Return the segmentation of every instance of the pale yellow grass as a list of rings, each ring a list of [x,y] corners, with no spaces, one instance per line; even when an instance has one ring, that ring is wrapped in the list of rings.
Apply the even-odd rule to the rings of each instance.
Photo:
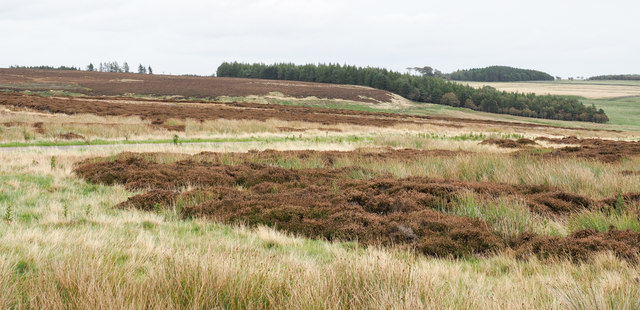
[[[12,111],[6,110],[0,112],[0,142],[12,142],[61,140],[60,135],[70,132],[84,136],[88,140],[98,139],[125,140],[167,139],[176,134],[182,137],[195,138],[226,138],[230,137],[239,138],[254,136],[268,137],[273,136],[284,136],[293,134],[297,136],[338,135],[349,135],[361,133],[375,132],[377,128],[373,127],[344,124],[334,125],[326,125],[316,123],[270,119],[265,121],[249,120],[231,120],[223,119],[202,121],[194,120],[168,119],[166,125],[185,125],[185,131],[171,131],[136,117],[108,116],[104,117],[90,114],[69,115],[58,114],[35,113],[24,111]],[[33,125],[41,122],[42,132]]]
[[[461,123],[457,121],[429,120],[422,123],[406,123],[382,128],[378,127],[343,124],[326,125],[317,123],[271,119],[265,121],[249,120],[228,120],[224,119],[203,121],[174,119],[169,119],[165,124],[173,126],[185,126],[185,131],[172,131],[136,117],[127,117],[99,116],[87,114],[73,115],[41,113],[29,111],[14,111],[5,109],[0,112],[0,124],[0,142],[62,141],[60,134],[73,133],[83,136],[85,140],[138,140],[171,139],[175,135],[184,138],[221,138],[278,137],[294,135],[298,137],[362,135],[395,135],[403,133],[418,134],[435,134],[445,136],[453,136],[472,133],[489,135],[514,134],[533,138],[540,136],[559,137],[573,135],[586,138],[595,137],[614,139],[628,139],[636,137],[634,132],[593,131],[585,129],[567,129],[543,127],[524,127],[519,125],[485,124]],[[35,123],[42,123],[41,129],[34,127]]]
[[[552,94],[553,95],[565,95],[580,96],[588,98],[609,98],[633,96],[640,96],[640,85],[620,85],[571,83],[543,82],[465,82],[458,83],[466,84],[475,88],[480,88],[484,86],[490,86],[502,91],[526,93],[534,93],[540,95]]]
[[[621,309],[635,309],[640,299],[639,292],[633,288],[640,273],[638,267],[604,254],[587,264],[575,265],[566,261],[542,262],[535,260],[517,260],[508,252],[492,258],[463,261],[419,257],[407,252],[372,247],[363,249],[352,243],[312,241],[280,233],[268,228],[249,229],[241,227],[232,228],[200,221],[185,221],[132,211],[112,211],[105,208],[95,210],[96,215],[77,215],[83,211],[72,209],[70,219],[58,214],[58,220],[27,224],[11,223],[0,226],[0,283],[4,284],[0,296],[0,307],[63,309],[68,308],[170,308],[329,309],[361,308],[378,309],[434,308],[529,309],[600,308],[608,305]]]
[[[486,181],[513,184],[548,185],[555,186],[565,191],[588,196],[597,199],[608,198],[620,192],[636,192],[640,185],[640,175],[622,175],[620,171],[627,170],[635,171],[640,163],[638,158],[618,163],[605,163],[583,159],[570,158],[540,159],[534,156],[515,156],[511,154],[512,149],[499,148],[493,145],[482,145],[477,141],[461,141],[425,138],[411,134],[379,135],[371,136],[372,140],[365,142],[319,143],[310,141],[219,143],[185,144],[181,145],[165,144],[91,146],[64,148],[33,147],[7,151],[0,151],[0,172],[21,171],[27,167],[29,171],[47,173],[50,168],[50,160],[54,156],[59,169],[64,168],[66,173],[70,173],[73,163],[83,158],[111,156],[123,152],[150,152],[194,154],[202,152],[246,152],[250,150],[330,150],[349,151],[359,148],[368,148],[374,152],[381,147],[460,151],[470,152],[447,157],[443,156],[397,160],[352,161],[348,158],[335,162],[340,166],[361,166],[383,173],[390,173],[397,177],[424,176],[439,178],[473,181]],[[302,162],[301,166],[308,166]]]
[[[399,249],[363,248],[352,242],[329,242],[308,240],[266,228],[231,227],[200,220],[183,220],[171,212],[160,214],[130,210],[117,210],[112,207],[133,194],[118,186],[93,186],[75,178],[71,170],[73,163],[86,157],[111,155],[122,151],[183,152],[192,154],[202,151],[246,151],[250,149],[328,149],[351,150],[357,145],[288,142],[275,144],[248,143],[244,144],[123,146],[73,149],[34,149],[0,153],[0,190],[5,193],[20,190],[27,194],[13,198],[13,220],[0,223],[0,308],[36,308],[40,309],[89,308],[167,309],[173,308],[320,309],[366,308],[371,309],[498,309],[637,309],[640,305],[640,268],[605,253],[586,263],[574,264],[564,260],[541,262],[535,259],[517,260],[509,250],[494,257],[462,260],[428,258]],[[487,166],[494,165],[494,174],[479,175],[481,180],[502,179],[517,183],[522,181],[508,177],[533,175],[521,182],[563,182],[563,174],[588,184],[621,182],[612,175],[604,178],[610,165],[562,160],[548,162],[520,161],[498,153],[478,156],[468,155],[406,163],[369,163],[398,175],[463,175],[463,171],[492,171]],[[0,215],[4,215],[9,204],[0,201]],[[47,182],[39,182],[22,176],[45,177]],[[603,170],[598,177],[589,171],[594,168]],[[56,157],[56,168],[51,168],[51,157]],[[467,140],[458,145],[465,147]]]
[[[246,102],[266,104],[274,104],[280,102],[284,102],[298,104],[307,104],[315,105],[336,104],[361,105],[379,109],[388,109],[395,110],[410,107],[414,104],[409,100],[396,94],[390,94],[390,100],[386,102],[381,102],[371,98],[361,96],[361,99],[363,99],[376,102],[352,101],[353,100],[336,99],[320,98],[312,96],[301,98],[289,97],[279,92],[272,92],[267,95],[252,95],[240,97],[222,96],[216,97],[216,101],[225,102]]]

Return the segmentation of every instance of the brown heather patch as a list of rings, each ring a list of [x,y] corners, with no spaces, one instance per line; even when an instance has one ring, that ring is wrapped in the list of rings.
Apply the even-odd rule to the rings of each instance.
[[[607,232],[598,232],[592,229],[583,230],[577,231],[566,237],[543,236],[526,233],[520,236],[512,245],[516,250],[516,255],[520,257],[525,257],[534,255],[542,259],[561,257],[566,257],[576,262],[586,260],[595,253],[608,251],[612,252],[617,256],[632,261],[637,261],[640,250],[640,233],[628,230],[621,231],[621,230],[612,229]]]
[[[640,171],[624,170],[620,172],[621,175],[626,176],[631,176],[640,175]]]
[[[136,116],[149,121],[156,125],[163,125],[168,119],[192,119],[201,121],[222,119],[237,120],[254,120],[263,121],[271,119],[317,123],[328,125],[348,124],[363,126],[388,127],[400,124],[424,124],[447,127],[460,128],[464,126],[482,125],[523,130],[532,129],[549,129],[588,130],[546,125],[477,119],[417,115],[409,115],[381,112],[370,112],[273,104],[269,105],[265,104],[240,102],[211,102],[207,101],[197,102],[178,102],[170,100],[154,100],[134,98],[113,98],[95,97],[87,98],[30,96],[11,93],[0,93],[0,105],[9,106],[20,109],[28,109],[51,113],[76,114],[92,114],[102,116]]]
[[[222,155],[213,153],[203,153],[168,163],[155,163],[151,157],[118,155],[115,160],[93,159],[78,163],[74,169],[77,175],[91,182],[106,184],[123,184],[130,189],[148,189],[147,193],[133,197],[119,206],[148,210],[175,208],[185,217],[202,217],[225,223],[241,223],[251,225],[264,225],[314,238],[353,240],[370,245],[379,244],[414,248],[427,255],[460,257],[477,254],[486,255],[509,247],[515,249],[519,256],[536,255],[542,258],[560,256],[582,261],[597,252],[611,251],[620,257],[630,259],[640,248],[640,234],[633,232],[583,233],[577,232],[566,238],[557,238],[525,234],[514,240],[508,240],[489,230],[486,224],[478,220],[442,212],[456,202],[456,198],[469,193],[488,199],[500,197],[523,200],[531,210],[544,216],[559,216],[586,209],[600,209],[603,204],[582,196],[564,192],[547,186],[518,186],[488,182],[465,182],[419,177],[396,179],[386,175],[377,175],[357,167],[301,169],[287,169],[259,164],[243,163],[231,166],[205,160]],[[195,189],[184,192],[179,190],[188,187]],[[363,175],[366,179],[353,179]]]
[[[33,123],[33,127],[37,133],[44,134],[45,130],[44,129],[44,123],[42,122],[35,122],[37,123]]]
[[[503,148],[524,148],[536,145],[539,145],[535,141],[525,138],[521,138],[516,140],[504,139],[487,139],[483,140],[480,144],[485,145],[496,145]]]
[[[68,132],[68,133],[58,135],[58,139],[59,138],[66,140],[83,140],[86,138],[83,136],[72,132]]]
[[[560,144],[578,145],[576,146],[569,146],[556,149],[549,153],[539,155],[546,157],[575,157],[591,159],[609,163],[618,162],[625,158],[640,156],[640,142],[607,140],[599,139],[582,139],[571,136],[560,139],[543,137],[536,138],[537,141],[543,141]]]
[[[130,73],[110,73],[79,71],[66,71],[15,69],[0,69],[0,84],[13,85],[12,89],[22,89],[26,87],[31,90],[47,90],[51,89],[47,84],[53,83],[63,85],[75,86],[71,91],[92,95],[112,96],[130,94],[139,94],[165,96],[175,96],[205,98],[215,98],[219,96],[242,97],[254,95],[266,95],[277,92],[289,97],[303,98],[310,97],[347,100],[370,103],[392,102],[394,95],[386,91],[366,87],[292,81],[280,81],[253,79],[161,75],[145,75]]]

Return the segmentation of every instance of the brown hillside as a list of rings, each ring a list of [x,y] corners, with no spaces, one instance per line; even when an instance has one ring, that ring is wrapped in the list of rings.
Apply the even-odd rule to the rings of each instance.
[[[252,79],[186,76],[156,75],[129,73],[116,73],[77,71],[17,69],[0,69],[0,88],[20,90],[44,90],[59,89],[82,93],[89,95],[105,95],[109,96],[135,93],[140,94],[168,96],[178,95],[186,97],[213,98],[220,96],[233,96],[266,95],[272,92],[282,93],[286,96],[300,98],[311,97],[348,100],[372,103],[390,102],[394,96],[386,91],[361,86],[328,84],[291,81],[283,81]]]

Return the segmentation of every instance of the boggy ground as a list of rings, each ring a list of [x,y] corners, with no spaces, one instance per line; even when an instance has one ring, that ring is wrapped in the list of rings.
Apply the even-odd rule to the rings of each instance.
[[[528,232],[512,237],[501,236],[493,231],[482,221],[448,213],[460,195],[471,194],[488,199],[499,197],[524,201],[533,212],[552,217],[581,210],[609,208],[615,210],[615,200],[598,201],[545,186],[520,186],[487,182],[465,182],[419,177],[397,179],[386,176],[375,176],[359,167],[348,167],[337,169],[291,169],[248,163],[225,165],[215,162],[216,154],[206,153],[166,163],[154,162],[152,156],[138,155],[121,155],[114,159],[91,159],[78,163],[74,169],[77,175],[90,182],[110,185],[123,184],[130,189],[143,189],[149,192],[132,197],[120,206],[159,211],[174,207],[185,217],[204,217],[227,223],[262,224],[314,238],[356,240],[364,244],[398,245],[413,248],[426,255],[459,257],[475,254],[491,254],[510,247],[521,257],[536,255],[542,258],[560,256],[583,261],[599,251],[611,251],[620,257],[633,260],[640,249],[640,232],[612,230],[605,232],[579,230],[566,237],[554,237],[538,235]],[[636,200],[639,195],[629,194],[622,198]]]

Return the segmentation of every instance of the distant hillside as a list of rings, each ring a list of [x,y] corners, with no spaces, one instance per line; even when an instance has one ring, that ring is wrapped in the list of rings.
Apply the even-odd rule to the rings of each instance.
[[[588,80],[640,80],[640,74],[621,74],[619,75],[604,75],[596,76],[588,78]]]
[[[526,94],[511,92],[501,92],[492,87],[485,87],[478,89],[432,76],[418,76],[391,71],[382,68],[360,67],[336,64],[317,64],[297,65],[290,63],[282,63],[270,65],[258,63],[251,64],[234,62],[232,63],[224,62],[217,69],[217,77],[233,77],[314,82],[340,84],[350,84],[367,86],[391,92],[414,101],[441,104],[456,107],[463,107],[480,111],[549,119],[586,121],[604,123],[608,121],[608,117],[602,109],[598,110],[593,106],[586,106],[575,98],[561,96]]]
[[[521,69],[505,66],[489,66],[491,67],[460,70],[447,74],[447,77],[452,80],[465,81],[496,82],[525,81],[533,81],[554,80],[554,77],[544,72],[533,70]]]
[[[264,80],[209,77],[177,76],[151,74],[65,70],[4,69],[0,67],[0,90],[6,89],[20,91],[24,90],[37,91],[62,90],[96,96],[117,96],[130,94],[164,96],[181,96],[185,98],[209,98],[214,99],[220,96],[238,97],[253,96],[266,96],[274,92],[280,93],[285,97],[305,98],[312,97],[362,102],[375,104],[393,102],[396,96],[390,92],[366,87],[356,87],[348,85],[328,85],[324,84],[299,82],[293,83],[275,83],[271,80]]]
[[[33,66],[26,66],[14,65],[9,67],[11,68],[9,69],[28,69],[49,70],[69,70],[76,71],[80,69],[72,66],[68,67],[63,65],[58,67],[48,66],[49,65]]]

